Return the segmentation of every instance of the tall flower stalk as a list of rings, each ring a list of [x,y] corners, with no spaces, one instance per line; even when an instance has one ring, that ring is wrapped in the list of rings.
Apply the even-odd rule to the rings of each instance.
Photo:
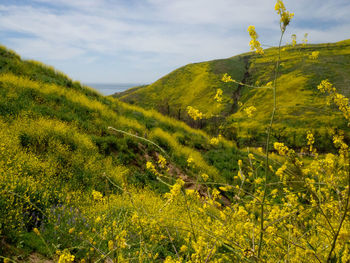
[[[267,186],[267,182],[269,170],[269,147],[271,134],[275,116],[277,105],[276,93],[277,81],[279,70],[281,55],[281,45],[282,41],[286,28],[289,24],[294,14],[287,11],[282,1],[278,0],[275,6],[275,9],[280,16],[280,26],[281,34],[278,47],[278,55],[275,68],[273,84],[273,107],[270,121],[267,132],[266,144],[265,163],[265,176],[264,185],[263,196],[261,204],[260,217],[260,238],[258,246],[258,253],[257,257],[260,258],[263,241],[264,233],[264,215],[266,194]],[[257,48],[257,53],[262,53],[258,50]],[[251,27],[251,25],[248,29],[248,32]],[[250,33],[251,37],[253,35]]]

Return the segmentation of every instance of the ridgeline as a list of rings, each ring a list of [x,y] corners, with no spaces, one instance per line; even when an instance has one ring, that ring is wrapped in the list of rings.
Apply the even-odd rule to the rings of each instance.
[[[223,74],[228,73],[235,81],[252,86],[262,87],[273,81],[273,75],[278,49],[274,48],[265,49],[265,54],[261,55],[251,52],[229,58],[187,65],[172,72],[148,86],[139,87],[114,95],[121,100],[149,109],[154,109],[162,113],[184,121],[193,127],[201,128],[213,135],[220,133],[231,140],[235,140],[240,147],[249,146],[259,146],[263,144],[266,136],[266,126],[269,121],[272,105],[272,91],[265,88],[253,88],[234,83],[225,83],[221,81]],[[313,130],[316,134],[316,138],[321,151],[331,147],[332,143],[329,139],[329,128],[345,128],[340,114],[324,103],[326,98],[316,89],[322,79],[328,79],[345,96],[350,96],[350,39],[341,42],[325,44],[286,46],[282,48],[279,77],[277,79],[277,114],[274,127],[273,139],[285,142],[289,145],[298,148],[304,146],[306,130]],[[195,122],[189,117],[186,111],[187,106],[192,106],[206,115],[205,119]],[[218,88],[223,89],[223,101],[220,105],[213,100]],[[253,118],[248,118],[243,109],[253,106],[257,109]],[[312,56],[313,52],[319,52],[316,59]]]

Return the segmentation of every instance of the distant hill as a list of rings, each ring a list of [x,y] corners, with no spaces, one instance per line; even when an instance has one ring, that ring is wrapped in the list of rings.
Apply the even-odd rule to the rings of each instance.
[[[239,55],[230,58],[186,65],[172,72],[144,88],[131,90],[118,94],[117,97],[126,102],[141,106],[147,109],[155,109],[163,113],[186,121],[194,127],[201,127],[210,133],[217,134],[219,131],[227,137],[236,140],[241,145],[261,145],[264,140],[266,124],[269,120],[272,106],[272,92],[268,89],[256,89],[232,83],[223,83],[221,79],[224,73],[228,73],[232,78],[245,84],[256,86],[263,86],[273,80],[273,75],[277,54],[277,48],[268,48],[263,56],[252,52]],[[277,96],[278,111],[274,133],[275,139],[282,139],[297,147],[304,145],[302,139],[308,129],[313,129],[317,134],[320,142],[329,137],[329,127],[337,127],[341,125],[340,116],[325,104],[325,99],[317,89],[317,85],[324,79],[328,79],[346,96],[350,96],[350,39],[340,42],[327,44],[286,46],[282,48],[280,73],[278,79]],[[208,115],[207,120],[202,120],[200,124],[193,122],[186,113],[186,106],[191,106]],[[223,90],[224,99],[221,106],[213,100],[218,88]],[[253,118],[247,118],[244,109],[250,106],[255,106],[257,110]],[[319,52],[317,60],[311,57],[312,52]]]

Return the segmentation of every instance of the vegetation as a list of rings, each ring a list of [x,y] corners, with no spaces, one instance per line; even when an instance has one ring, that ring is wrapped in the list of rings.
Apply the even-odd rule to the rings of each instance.
[[[219,132],[228,139],[235,140],[240,147],[262,145],[265,139],[265,128],[269,121],[268,113],[272,106],[272,94],[269,90],[253,88],[273,83],[275,60],[278,53],[278,48],[270,48],[265,50],[263,55],[256,53],[246,53],[231,58],[188,65],[174,71],[150,85],[146,87],[117,94],[121,100],[150,109],[155,109],[163,113],[185,121],[193,127],[202,128],[210,134],[216,136]],[[324,104],[324,96],[320,95],[316,87],[321,79],[328,79],[338,88],[339,92],[345,96],[349,96],[350,56],[350,39],[341,42],[326,44],[292,44],[281,47],[281,53],[280,74],[277,81],[278,85],[278,93],[276,123],[273,133],[273,139],[285,141],[290,145],[299,149],[304,145],[304,136],[308,129],[312,129],[316,133],[320,152],[333,147],[330,138],[329,127],[338,127],[345,128],[341,115],[334,112],[334,108]],[[203,119],[194,121],[188,114],[186,110],[189,105],[203,113]],[[222,104],[213,104],[212,99],[219,88],[223,91]],[[245,110],[253,105],[257,109],[253,119],[247,119]],[[238,82],[232,83],[222,83],[221,78],[226,73]],[[311,55],[317,55],[317,59]]]
[[[100,207],[104,202],[93,202],[92,193],[97,192],[109,200],[118,199],[120,203],[115,209],[122,209],[126,213],[120,220],[127,223],[133,212],[127,212],[130,200],[120,195],[125,186],[138,195],[152,196],[158,200],[162,193],[168,192],[169,186],[181,177],[186,183],[185,188],[194,187],[198,172],[205,171],[208,180],[224,183],[233,181],[230,175],[232,169],[238,170],[238,165],[232,165],[232,160],[237,160],[242,155],[232,142],[222,139],[215,145],[210,144],[211,138],[202,131],[194,130],[183,123],[163,116],[155,111],[146,111],[135,106],[129,105],[112,98],[103,97],[93,90],[69,79],[65,75],[37,62],[22,61],[18,55],[2,46],[0,52],[1,71],[0,78],[0,134],[1,138],[0,203],[2,214],[0,218],[0,234],[3,242],[31,250],[36,250],[45,255],[51,257],[56,249],[85,245],[88,252],[91,246],[66,231],[68,227],[82,230],[91,231],[87,226],[86,218],[109,212],[110,203],[107,207]],[[146,169],[146,162],[157,163],[161,158],[157,146],[165,150],[168,171],[160,178]],[[40,235],[36,236],[32,231],[34,227],[40,229]],[[187,165],[188,158],[192,159],[193,167]],[[6,246],[0,250],[1,254],[8,252]],[[80,219],[69,219],[75,213]],[[124,132],[116,132],[108,127],[113,127]],[[89,210],[93,207],[98,210],[94,212]],[[148,141],[156,142],[156,146]],[[135,136],[142,136],[138,140]]]
[[[251,38],[250,46],[257,53],[234,58],[235,62],[249,60],[249,76],[243,71],[224,72],[217,80],[222,82],[208,98],[200,97],[186,108],[188,114],[200,128],[204,119],[214,118],[235,106],[234,113],[226,116],[221,124],[236,130],[240,145],[257,145],[239,150],[233,140],[227,141],[220,133],[211,138],[203,130],[196,130],[179,121],[164,116],[154,110],[146,110],[111,97],[105,97],[40,63],[22,61],[18,55],[2,47],[0,61],[3,66],[0,76],[0,207],[2,212],[0,216],[1,258],[5,262],[27,261],[27,256],[34,251],[59,262],[336,262],[350,262],[350,181],[349,148],[346,142],[350,117],[349,99],[345,96],[346,90],[329,76],[321,75],[317,82],[303,85],[316,80],[308,77],[308,60],[318,64],[322,73],[322,56],[327,50],[313,51],[305,57],[307,45],[282,47],[281,42],[293,15],[287,11],[282,1],[278,0],[275,9],[280,18],[281,40],[278,48],[263,50],[253,26],[247,28]],[[208,69],[211,63],[191,65],[190,72],[197,74],[183,74],[200,89],[204,90],[211,74]],[[227,98],[227,88],[239,90],[237,105]],[[291,115],[292,106],[298,103],[303,111],[294,114],[295,118],[285,119],[280,116]],[[211,107],[205,113],[199,106],[209,100]],[[323,129],[317,121],[329,122],[329,127]],[[304,61],[305,68],[299,68],[300,60]],[[344,43],[343,53],[347,51],[348,44]],[[245,81],[237,80],[236,76],[243,76]],[[289,137],[300,126],[294,138]],[[281,128],[288,130],[281,136]],[[147,90],[152,85],[137,90]]]

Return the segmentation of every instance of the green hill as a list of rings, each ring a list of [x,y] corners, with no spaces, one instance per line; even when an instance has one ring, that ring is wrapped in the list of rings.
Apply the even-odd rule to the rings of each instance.
[[[69,235],[69,229],[78,228],[71,223],[71,212],[65,213],[64,209],[79,209],[80,218],[98,217],[104,213],[116,213],[131,205],[128,195],[119,195],[122,188],[134,191],[136,196],[146,196],[161,203],[161,197],[179,177],[185,181],[185,187],[194,189],[201,179],[197,176],[206,173],[205,180],[225,183],[234,181],[232,174],[238,171],[237,161],[242,156],[233,143],[222,139],[215,145],[210,144],[211,137],[199,130],[192,129],[182,122],[163,116],[157,112],[144,110],[110,97],[104,97],[92,89],[70,79],[53,68],[34,61],[25,61],[12,51],[0,46],[0,208],[1,212],[0,219],[0,255],[19,254],[36,250],[49,257],[53,256],[39,237],[32,232],[32,228],[38,228],[48,241],[50,249],[81,244],[76,238]],[[93,205],[97,194],[115,201],[112,210],[99,204]],[[147,162],[152,163],[158,172],[146,167]],[[24,252],[15,250],[16,245],[25,248]],[[131,214],[125,214],[126,218],[119,220],[130,220]],[[3,244],[16,244],[13,248],[8,247]],[[167,249],[161,252],[163,259]],[[93,207],[97,208],[94,212],[90,211]],[[162,162],[164,156],[167,164]],[[60,220],[56,217],[60,213]]]
[[[264,86],[272,80],[278,49],[269,47],[262,56],[252,52],[225,59],[187,65],[172,72],[147,87],[125,92],[117,95],[121,100],[141,106],[148,109],[155,109],[161,112],[185,121],[195,127],[201,127],[211,134],[215,134],[219,131],[228,138],[236,140],[240,146],[249,145],[260,146],[264,143],[266,125],[269,120],[272,107],[272,90],[253,88],[233,83],[223,83],[221,80],[224,73],[228,73],[233,79],[248,85],[257,86]],[[336,43],[328,44],[286,46],[282,48],[280,73],[277,82],[277,101],[278,113],[274,130],[274,138],[286,142],[290,145],[299,148],[305,143],[302,139],[309,128],[317,134],[320,149],[330,148],[329,127],[343,127],[340,115],[324,103],[325,99],[316,88],[322,80],[327,78],[347,97],[350,93],[350,39]],[[191,106],[206,114],[206,119],[196,123],[189,118],[186,112],[187,106]],[[223,103],[219,104],[214,101],[214,97],[218,88],[223,89]],[[253,117],[248,119],[244,110],[252,105],[257,109]],[[317,60],[311,57],[312,52],[319,52]]]
[[[271,262],[294,257],[296,262],[304,262],[312,258],[311,262],[347,262],[350,254],[348,239],[349,233],[348,204],[350,199],[348,165],[348,146],[344,141],[348,136],[348,130],[331,132],[328,127],[345,128],[346,122],[335,110],[335,106],[326,105],[326,97],[318,92],[316,87],[321,80],[327,78],[344,94],[348,94],[349,40],[334,44],[288,47],[283,51],[281,75],[278,79],[278,109],[271,142],[271,152],[267,161],[259,149],[245,147],[244,151],[237,148],[235,140],[227,140],[217,136],[219,131],[227,137],[237,139],[239,145],[264,146],[266,123],[269,119],[272,97],[270,88],[250,88],[245,85],[264,86],[271,80],[277,49],[268,49],[263,57],[250,53],[224,60],[194,64],[180,69],[151,85],[128,91],[123,99],[140,96],[132,102],[136,104],[148,94],[144,107],[156,108],[198,127],[210,131],[212,136],[199,129],[193,129],[180,120],[165,116],[153,109],[148,110],[112,97],[104,97],[92,89],[70,79],[66,75],[38,62],[22,60],[18,55],[3,46],[0,50],[0,260],[18,262],[49,260],[64,262]],[[189,120],[182,107],[190,105],[206,113],[206,119],[197,121]],[[174,94],[162,104],[151,104],[157,93],[163,96],[168,89]],[[222,83],[221,78],[225,72],[245,84]],[[349,120],[348,100],[344,98],[336,102],[332,97]],[[224,90],[223,103],[218,104],[213,99],[218,87]],[[250,105],[257,108],[252,117],[248,117],[245,111]],[[155,88],[157,83],[169,88],[161,93]],[[309,56],[316,50],[320,52],[317,60]],[[181,83],[179,90],[168,83]],[[306,149],[303,155],[298,153],[301,147]],[[262,247],[260,256],[257,247]]]

